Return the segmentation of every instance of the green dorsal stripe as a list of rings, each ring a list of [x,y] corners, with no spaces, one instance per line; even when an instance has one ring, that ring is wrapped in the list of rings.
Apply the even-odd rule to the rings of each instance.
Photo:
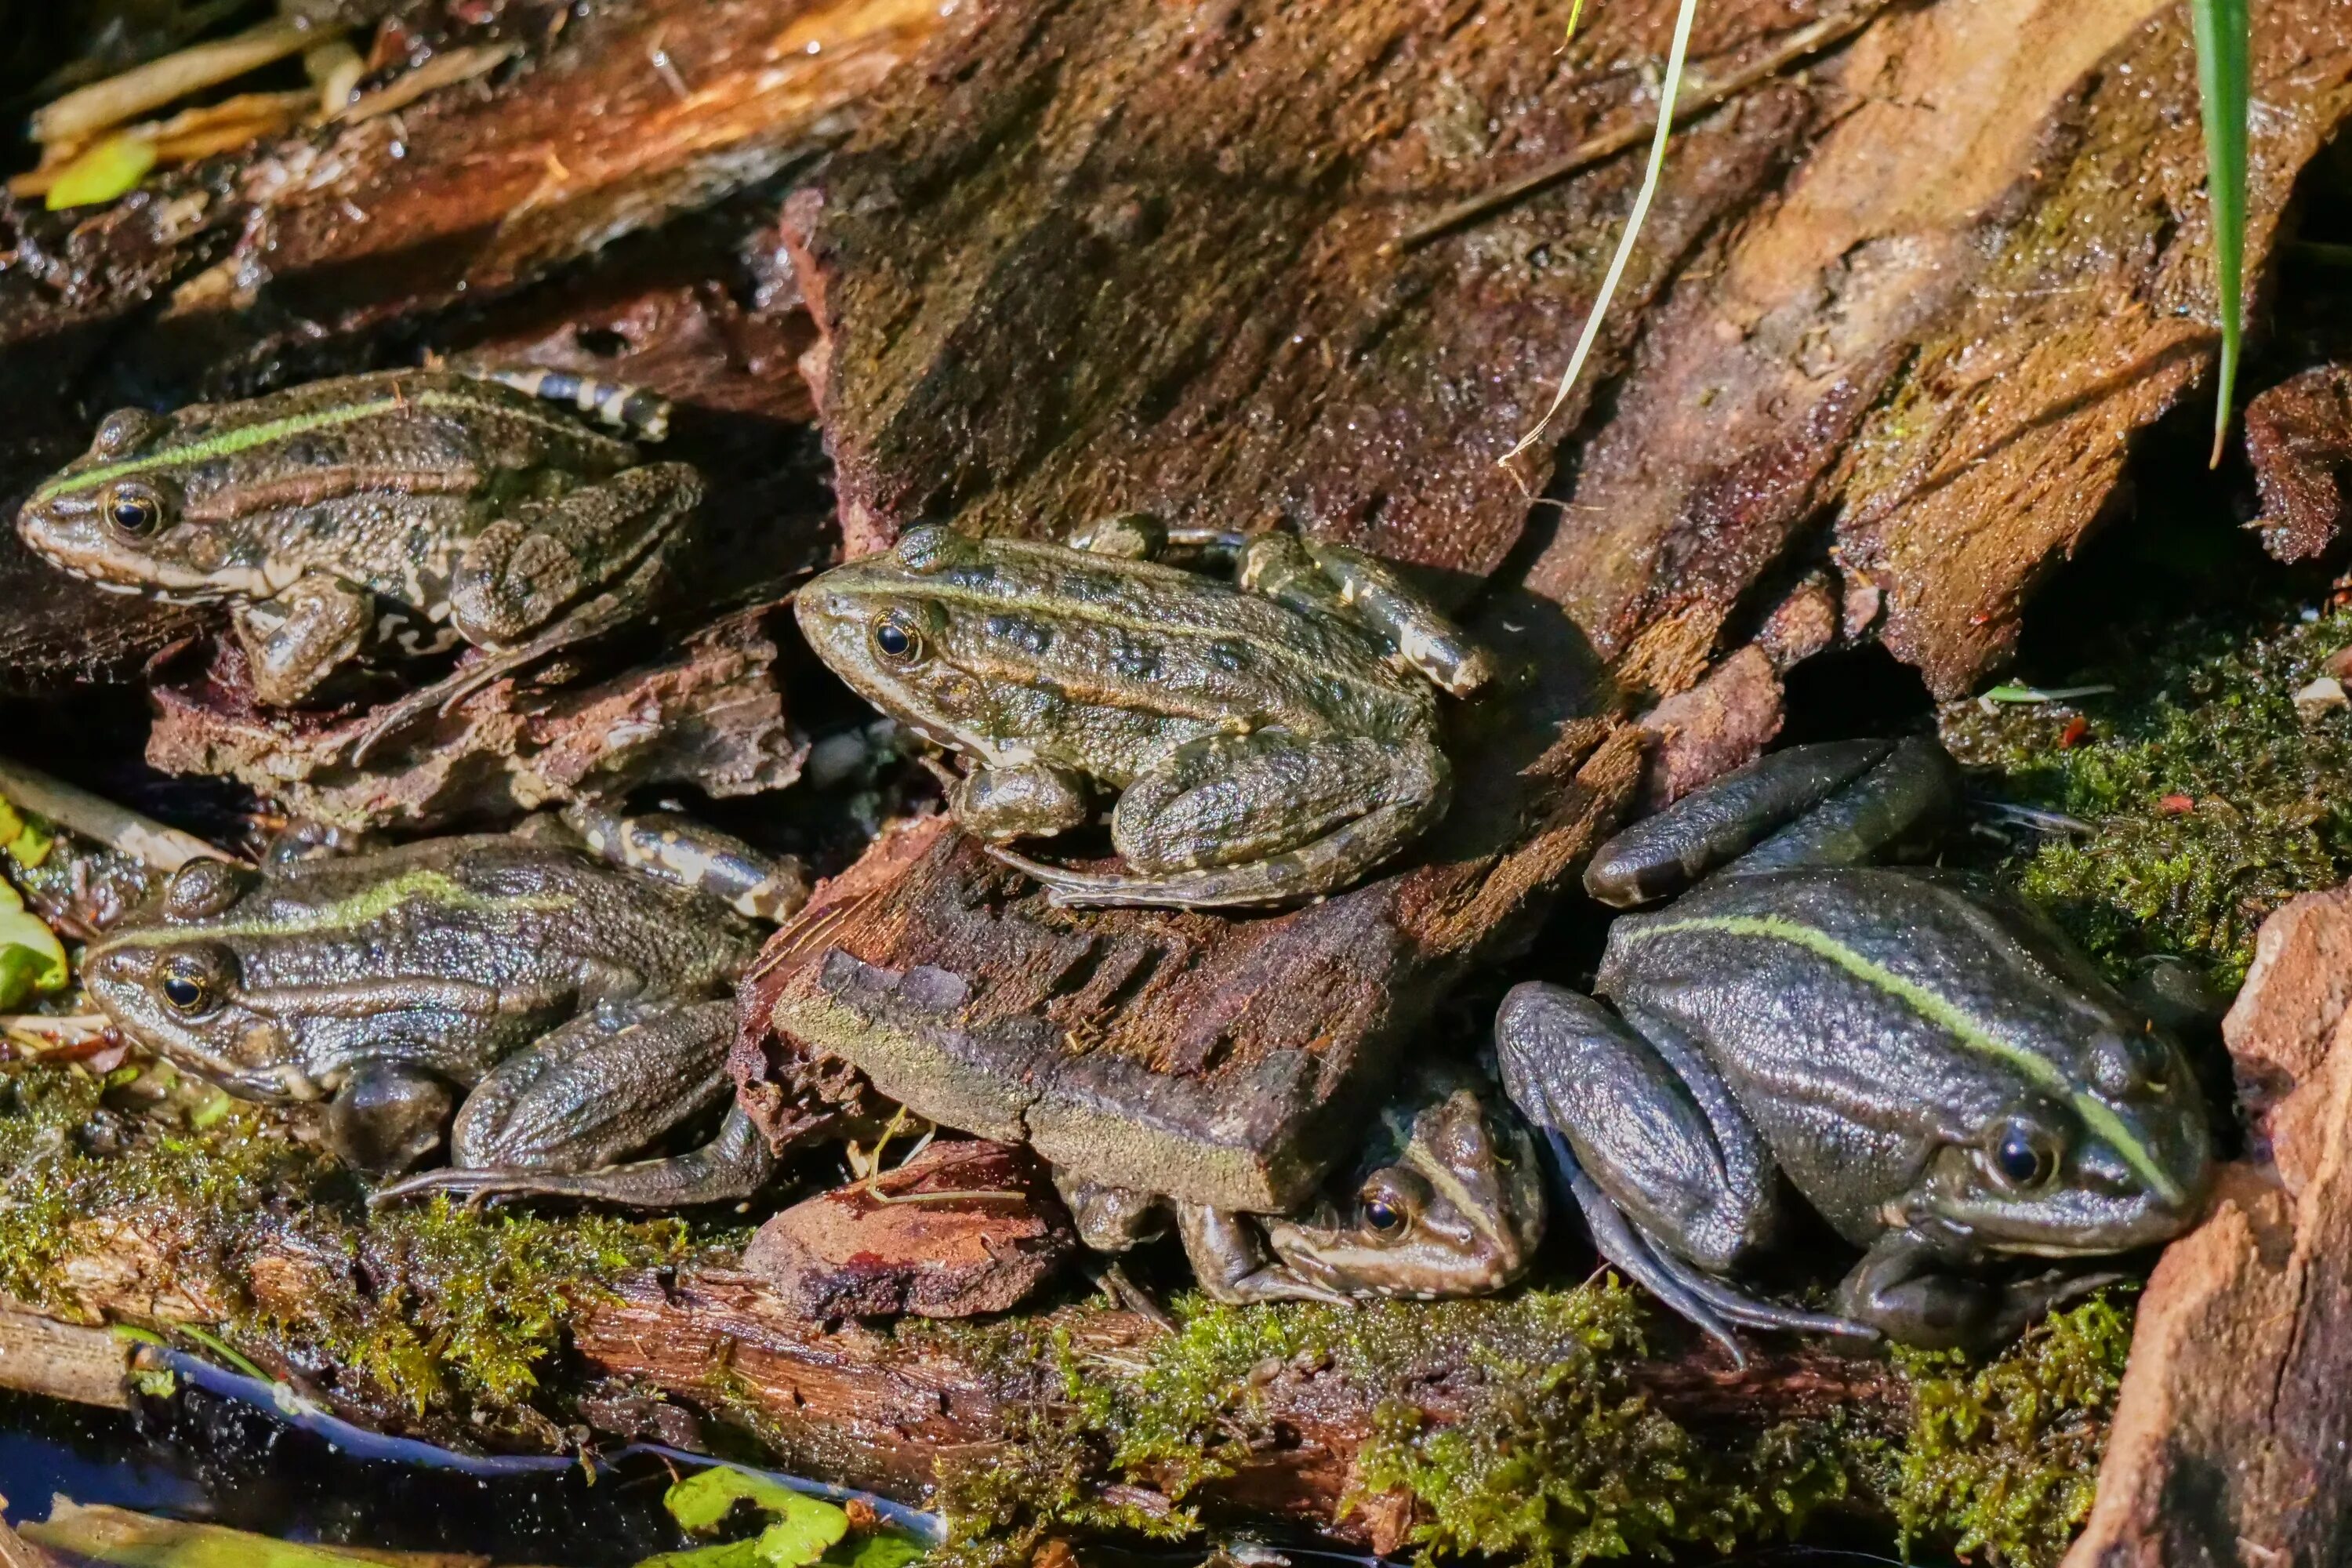
[[[376,884],[351,897],[279,920],[257,920],[203,925],[153,927],[125,931],[104,939],[103,948],[169,946],[193,941],[300,935],[360,927],[380,919],[404,904],[417,900],[445,910],[483,914],[556,911],[570,907],[571,900],[555,894],[502,897],[481,895],[438,870],[416,869]]]
[[[41,487],[33,499],[38,500],[94,488],[125,475],[188,465],[237,453],[299,435],[384,415],[416,409],[468,408],[487,402],[479,394],[449,389],[426,389],[326,406],[256,424],[240,425],[199,440],[60,477]],[[536,423],[575,437],[597,435],[563,416],[538,417],[502,401],[498,405],[499,414]]]
[[[2138,1177],[2170,1204],[2183,1204],[2187,1196],[2124,1120],[2105,1103],[2077,1086],[2048,1058],[2003,1037],[1978,1017],[1933,991],[1901,975],[1818,929],[1780,917],[1724,915],[1666,920],[1624,930],[1624,940],[1636,941],[1681,932],[1706,931],[1786,942],[1822,958],[1861,981],[1897,999],[1974,1052],[2000,1061],[2053,1097],[2066,1100],[2085,1125],[2116,1149]]]

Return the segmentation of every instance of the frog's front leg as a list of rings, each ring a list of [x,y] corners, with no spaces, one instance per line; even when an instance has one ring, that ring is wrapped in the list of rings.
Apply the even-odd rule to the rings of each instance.
[[[991,852],[1042,882],[1056,907],[1143,905],[1200,908],[1285,902],[1329,892],[1394,854],[1444,815],[1451,778],[1446,761],[1427,740],[1391,742],[1362,736],[1300,737],[1279,728],[1196,739],[1129,784],[1112,814],[1112,842],[1132,868],[1129,873],[1092,874],[1045,865],[999,848]]]
[[[2007,1342],[2053,1309],[2123,1277],[2113,1271],[2060,1268],[2016,1279],[1986,1279],[1979,1272],[1987,1260],[1967,1232],[1946,1223],[1926,1221],[1882,1235],[1841,1283],[1836,1300],[1844,1316],[1874,1327],[1894,1341],[1927,1349],[1978,1349]]]
[[[373,595],[329,576],[312,574],[301,577],[278,595],[238,607],[233,616],[234,628],[249,663],[256,697],[269,706],[289,706],[299,703],[341,666],[354,657],[373,631],[374,604]]]
[[[725,1063],[736,1016],[731,1000],[590,1013],[502,1063],[478,1085],[459,1110],[450,1133],[451,1165],[384,1186],[370,1201],[379,1205],[436,1191],[473,1196],[541,1195],[587,1198],[647,1207],[668,1207],[742,1198],[756,1191],[773,1169],[773,1153],[750,1120],[734,1109],[711,1143],[684,1155],[624,1164],[616,1163],[726,1096],[730,1087]]]
[[[1075,773],[1032,761],[1021,763],[1001,762],[977,768],[950,785],[949,803],[952,816],[964,829],[992,845],[1024,837],[1048,837],[1085,825],[1093,816],[1091,795],[1085,780]]]
[[[1285,1264],[1268,1261],[1250,1217],[1187,1201],[1175,1204],[1180,1237],[1202,1289],[1213,1300],[1236,1305],[1284,1300],[1307,1300],[1339,1305],[1352,1304],[1352,1298],[1302,1278]]]
[[[1609,839],[1596,853],[1584,876],[1585,889],[1601,902],[1620,908],[1645,904],[1678,892],[1711,872],[1735,877],[1808,866],[1848,866],[1902,855],[1930,847],[1960,802],[1958,766],[1937,742],[1916,737],[1895,742],[1873,740],[1791,747],[1741,768]]]
[[[1583,1213],[1600,1254],[1740,1357],[1728,1324],[1866,1335],[1874,1331],[1846,1320],[1803,1312],[1745,1296],[1720,1279],[1772,1237],[1782,1218],[1778,1169],[1756,1130],[1705,1055],[1662,1019],[1643,1016],[1639,1032],[1594,1000],[1537,981],[1517,985],[1506,998],[1496,1023],[1496,1046],[1506,1092],[1551,1148],[1556,1177]]]

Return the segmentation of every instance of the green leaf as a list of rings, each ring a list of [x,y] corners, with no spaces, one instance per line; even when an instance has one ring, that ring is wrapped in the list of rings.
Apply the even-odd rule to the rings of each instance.
[[[48,211],[110,202],[133,190],[156,162],[154,143],[143,137],[118,133],[96,143],[68,163],[50,185],[45,201]]]
[[[676,1553],[649,1561],[663,1565],[691,1563],[697,1568],[733,1568],[739,1562],[748,1568],[801,1568],[820,1559],[847,1534],[847,1516],[842,1509],[761,1477],[716,1466],[676,1483],[665,1497],[665,1504],[682,1528],[698,1532],[717,1528],[740,1503],[748,1502],[774,1520],[754,1541],[710,1550],[756,1549],[755,1555],[740,1557]]]
[[[2211,462],[2218,467],[2230,422],[2240,356],[2243,311],[2242,268],[2246,218],[2250,24],[2247,0],[2189,0],[2197,52],[2221,333],[2215,434]]]
[[[25,910],[21,898],[5,881],[0,881],[0,1012],[18,1011],[34,994],[62,991],[70,975],[63,946],[46,924]]]
[[[828,1551],[823,1561],[835,1568],[900,1568],[923,1557],[928,1550],[923,1543],[898,1532],[884,1531],[859,1537],[852,1547],[846,1543]]]

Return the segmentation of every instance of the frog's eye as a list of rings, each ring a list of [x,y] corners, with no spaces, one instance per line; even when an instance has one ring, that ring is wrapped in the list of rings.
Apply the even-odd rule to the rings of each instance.
[[[110,486],[102,500],[103,512],[110,527],[121,536],[139,539],[150,538],[162,531],[171,521],[171,510],[163,494],[153,486],[142,480],[125,479]]]
[[[1383,1171],[1373,1175],[1360,1191],[1358,1201],[1359,1210],[1364,1227],[1375,1235],[1388,1239],[1401,1236],[1411,1226],[1423,1207],[1422,1195],[1412,1189],[1418,1184],[1396,1171]]]
[[[173,952],[164,958],[157,973],[157,990],[168,1008],[186,1019],[200,1019],[218,1011],[226,998],[233,975],[233,962],[222,949],[194,948]]]
[[[870,639],[877,656],[887,662],[903,667],[915,665],[926,656],[927,644],[923,629],[916,616],[902,609],[890,609],[876,617],[870,628]]]
[[[2045,1184],[2056,1173],[2059,1163],[2059,1150],[2056,1139],[2048,1130],[2022,1119],[2011,1119],[1997,1127],[1987,1146],[1987,1154],[1993,1172],[2007,1184],[2018,1190],[2031,1190]]]

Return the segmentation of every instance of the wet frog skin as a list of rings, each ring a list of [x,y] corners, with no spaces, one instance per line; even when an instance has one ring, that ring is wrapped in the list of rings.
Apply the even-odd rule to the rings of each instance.
[[[1602,1255],[1738,1353],[1728,1325],[1808,1330],[1940,1346],[1990,1343],[2100,1279],[2086,1261],[2165,1241],[2194,1222],[2210,1185],[2214,1157],[2206,1106],[2182,1050],[2047,923],[1980,878],[1864,863],[1875,856],[1925,847],[1958,801],[1957,770],[1939,746],[1916,740],[1793,748],[1742,770],[1603,845],[1585,880],[1604,903],[1644,903],[1689,886],[1663,910],[1621,918],[1612,929],[1595,987],[1614,1007],[1537,982],[1507,996],[1496,1027],[1505,1088],[1550,1145],[1557,1178],[1583,1210]],[[1864,1254],[1838,1289],[1835,1314],[1804,1313],[1743,1293],[1729,1279],[1782,1241],[1790,1189]]]
[[[702,489],[690,466],[642,461],[636,447],[556,405],[563,403],[658,437],[667,407],[646,394],[547,370],[502,373],[499,381],[448,371],[406,370],[321,381],[240,403],[191,405],[166,416],[121,409],[102,421],[89,451],[35,490],[17,519],[24,542],[49,563],[105,589],[188,602],[226,602],[262,702],[299,704],[344,664],[368,652],[427,653],[462,642],[506,656],[466,671],[463,684],[435,689],[433,701],[449,701],[503,672],[635,615]]]
[[[121,924],[88,950],[83,969],[90,994],[131,1039],[247,1100],[330,1100],[329,1127],[335,1147],[357,1165],[394,1174],[437,1143],[454,1097],[463,1094],[448,1133],[451,1163],[378,1190],[379,1203],[436,1191],[478,1195],[558,1194],[656,1207],[745,1196],[767,1177],[773,1157],[749,1120],[732,1111],[710,1145],[674,1158],[620,1163],[730,1093],[724,1058],[733,1032],[732,981],[755,953],[759,930],[725,906],[740,899],[757,906],[751,850],[688,861],[668,828],[635,840],[668,846],[667,880],[603,865],[566,834],[445,837],[390,849],[279,858],[258,872],[212,860],[194,860],[173,876],[158,905]],[[609,818],[601,826],[609,840],[632,837]]]
[[[1331,892],[1394,854],[1444,815],[1452,774],[1437,741],[1436,686],[1465,694],[1486,679],[1486,658],[1378,563],[1349,550],[1276,533],[1230,542],[1242,557],[1239,585],[1148,560],[1167,536],[1147,519],[1125,518],[1094,531],[1082,548],[963,536],[939,525],[911,530],[894,551],[836,567],[805,585],[795,600],[801,628],[824,661],[868,700],[974,764],[950,793],[952,814],[997,857],[1039,880],[1056,905],[1209,907],[1285,902]],[[1116,795],[1110,835],[1129,870],[1097,876],[1036,862],[1003,847],[1011,839],[1061,832],[1095,820],[1097,787]]]
[[[1280,1217],[1241,1215],[1116,1188],[1057,1179],[1084,1239],[1099,1251],[1118,1252],[1159,1234],[1171,1210],[1202,1289],[1214,1300],[1237,1303],[1293,1300],[1340,1302],[1373,1296],[1427,1300],[1492,1293],[1522,1275],[1541,1240],[1547,1213],[1540,1168],[1527,1131],[1485,1084],[1459,1068],[1433,1064],[1421,1070],[1374,1121],[1350,1166],[1333,1178],[1328,1194],[1308,1213]]]

